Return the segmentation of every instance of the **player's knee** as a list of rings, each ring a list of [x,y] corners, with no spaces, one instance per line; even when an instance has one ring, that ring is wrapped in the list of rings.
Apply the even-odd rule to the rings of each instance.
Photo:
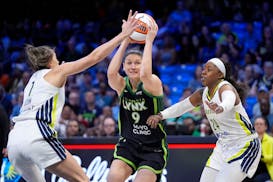
[[[107,177],[107,182],[116,182],[125,181],[126,179],[126,177],[121,175],[121,174],[113,172],[109,172],[108,176]]]

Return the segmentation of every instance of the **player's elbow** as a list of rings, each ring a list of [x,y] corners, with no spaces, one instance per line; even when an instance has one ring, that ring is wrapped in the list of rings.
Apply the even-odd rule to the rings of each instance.
[[[107,73],[107,77],[110,78],[115,78],[116,77],[118,73],[115,71],[109,68],[108,67]]]

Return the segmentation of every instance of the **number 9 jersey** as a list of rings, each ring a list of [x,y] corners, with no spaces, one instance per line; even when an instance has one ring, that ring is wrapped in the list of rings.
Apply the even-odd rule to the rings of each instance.
[[[161,143],[163,138],[164,140],[166,136],[165,129],[165,123],[162,121],[159,123],[156,129],[153,129],[145,123],[150,115],[158,114],[156,113],[160,112],[163,108],[163,96],[154,96],[149,93],[143,89],[143,85],[141,82],[138,86],[136,91],[133,91],[129,81],[128,77],[125,77],[126,85],[123,91],[120,96],[120,108],[119,119],[118,123],[120,136],[125,138],[130,139],[138,143],[146,144],[150,144]]]

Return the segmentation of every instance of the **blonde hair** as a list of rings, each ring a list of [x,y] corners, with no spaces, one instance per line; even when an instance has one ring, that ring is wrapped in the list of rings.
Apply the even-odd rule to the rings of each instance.
[[[25,51],[28,62],[34,71],[47,68],[49,62],[52,58],[54,54],[55,51],[54,48],[52,48],[48,46],[40,46],[36,47],[32,45],[27,44],[25,47]]]

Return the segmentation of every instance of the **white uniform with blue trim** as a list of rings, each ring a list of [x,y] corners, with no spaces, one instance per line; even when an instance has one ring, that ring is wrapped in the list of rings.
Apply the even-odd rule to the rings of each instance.
[[[210,123],[212,129],[215,135],[218,139],[216,146],[212,154],[208,160],[206,166],[213,168],[220,171],[224,163],[231,163],[237,161],[240,166],[241,170],[246,173],[249,177],[253,176],[257,168],[260,159],[261,151],[260,142],[253,126],[241,102],[237,105],[233,107],[230,111],[225,111],[221,113],[217,114],[208,107],[205,101],[214,102],[219,105],[221,102],[219,95],[219,88],[226,84],[232,85],[226,81],[222,81],[218,85],[212,98],[208,97],[208,90],[207,86],[204,90],[202,97],[204,104],[204,109],[207,117]]]
[[[40,172],[39,168],[45,168],[66,158],[65,150],[61,143],[57,140],[56,135],[57,135],[53,128],[55,123],[59,120],[65,99],[64,87],[58,88],[49,83],[44,79],[44,75],[50,71],[50,69],[45,69],[37,71],[33,74],[25,88],[24,93],[24,101],[19,115],[13,118],[15,125],[9,134],[8,147],[9,158],[12,164],[19,173],[23,176],[28,176],[27,173],[33,173],[38,171]]]

